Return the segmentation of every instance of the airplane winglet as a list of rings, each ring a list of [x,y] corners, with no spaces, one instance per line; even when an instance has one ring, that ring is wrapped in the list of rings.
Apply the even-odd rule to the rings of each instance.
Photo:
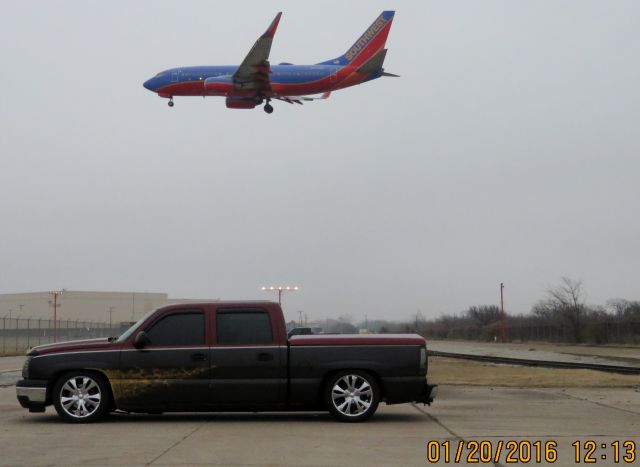
[[[278,12],[276,16],[269,27],[263,35],[262,38],[273,38],[275,34],[277,28],[281,17],[282,16],[282,12]]]
[[[329,91],[325,93],[321,96],[321,99],[328,99],[330,97],[331,93],[331,91]]]

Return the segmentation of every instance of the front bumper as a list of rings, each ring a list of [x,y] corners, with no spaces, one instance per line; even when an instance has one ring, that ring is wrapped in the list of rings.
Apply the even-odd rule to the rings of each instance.
[[[425,384],[424,389],[420,396],[415,402],[420,402],[429,405],[434,401],[438,391],[438,385]]]
[[[16,383],[16,392],[17,398],[22,407],[29,409],[30,412],[44,412],[47,404],[47,380],[21,380]]]

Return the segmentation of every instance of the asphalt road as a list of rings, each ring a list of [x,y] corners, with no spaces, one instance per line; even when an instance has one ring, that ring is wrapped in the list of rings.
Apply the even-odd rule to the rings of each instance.
[[[457,386],[443,386],[435,404],[430,407],[408,405],[381,406],[378,413],[368,422],[354,425],[334,422],[327,414],[289,413],[249,414],[213,414],[113,415],[102,424],[74,425],[61,422],[51,407],[45,414],[29,414],[15,401],[15,387],[0,388],[0,465],[133,465],[288,465],[326,466],[333,465],[427,465],[427,445],[429,441],[458,443],[473,440],[490,442],[494,452],[500,440],[557,441],[557,465],[574,465],[574,442],[593,439],[599,444],[632,439],[640,449],[640,391],[636,388],[612,389],[524,389]],[[598,465],[612,465],[613,448],[599,450]],[[506,465],[504,451],[497,464],[492,461],[489,465]],[[460,465],[466,465],[464,458],[469,452],[465,445]]]
[[[635,368],[640,367],[640,348],[631,346],[599,346],[556,344],[538,342],[534,343],[511,343],[505,344],[497,343],[462,341],[448,341],[428,340],[427,346],[429,350],[454,353],[526,359],[532,359],[546,361],[581,363],[608,365],[630,366]]]

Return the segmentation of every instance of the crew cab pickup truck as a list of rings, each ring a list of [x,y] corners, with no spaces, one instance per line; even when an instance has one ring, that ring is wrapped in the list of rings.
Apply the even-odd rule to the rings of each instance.
[[[171,411],[222,411],[327,410],[338,420],[348,422],[362,421],[373,415],[380,401],[390,404],[413,402],[431,404],[438,387],[427,383],[427,359],[425,339],[417,335],[315,335],[287,337],[284,316],[278,303],[260,301],[226,302],[219,301],[165,306],[149,313],[119,337],[66,342],[38,346],[29,351],[16,389],[18,401],[31,412],[45,412],[45,407],[52,404],[63,419],[73,422],[93,422],[113,411],[156,413]]]

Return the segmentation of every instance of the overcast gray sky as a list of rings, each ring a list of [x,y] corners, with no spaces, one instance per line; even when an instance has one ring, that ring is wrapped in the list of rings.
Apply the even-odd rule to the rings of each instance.
[[[590,304],[616,297],[639,299],[640,243],[639,189],[640,111],[640,3],[636,1],[366,1],[343,2],[3,1],[0,19],[0,81],[4,90],[0,107],[0,294],[54,289],[164,291],[174,297],[271,298],[259,286],[285,284],[301,286],[301,291],[285,297],[287,318],[304,309],[311,319],[349,314],[356,318],[406,319],[420,310],[427,317],[499,301],[499,282],[505,281],[507,311],[524,312],[564,275],[583,280]],[[227,110],[223,98],[177,98],[173,110],[141,84],[160,70],[177,66],[239,63],[279,10],[284,12],[271,52],[271,62],[316,63],[342,54],[384,8],[398,10],[387,44],[386,70],[402,75],[335,92],[329,100],[297,106],[277,102],[275,112]]]

